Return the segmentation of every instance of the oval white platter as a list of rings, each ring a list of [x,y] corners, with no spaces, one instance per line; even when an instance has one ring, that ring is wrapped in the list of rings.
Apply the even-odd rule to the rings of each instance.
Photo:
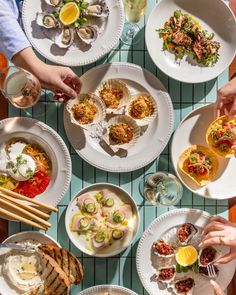
[[[104,183],[98,183],[89,186],[81,190],[73,199],[69,204],[67,208],[65,219],[65,225],[67,233],[70,239],[75,246],[81,251],[89,255],[97,257],[108,257],[116,255],[120,253],[130,246],[135,239],[137,235],[138,230],[140,221],[138,209],[135,202],[131,196],[124,190],[116,185]],[[78,233],[70,231],[71,217],[79,211],[78,207],[76,204],[77,197],[85,193],[90,192],[98,192],[103,189],[108,189],[114,191],[120,198],[124,203],[128,204],[132,207],[133,213],[132,224],[133,232],[129,239],[123,239],[119,241],[114,242],[112,245],[98,251],[93,250],[91,246],[91,242],[87,240],[86,235],[78,235]]]
[[[55,45],[52,40],[48,38],[41,28],[36,23],[36,14],[39,12],[46,11],[50,8],[46,5],[44,0],[33,1],[29,0],[25,0],[23,3],[22,14],[22,18],[25,32],[32,46],[42,55],[49,60],[58,64],[70,66],[80,66],[92,63],[103,57],[106,54],[114,47],[119,40],[123,29],[124,21],[123,3],[122,0],[106,0],[110,13],[106,21],[103,32],[101,34],[95,42],[90,48],[83,49],[73,45],[68,49],[62,49]]]
[[[77,294],[80,295],[99,295],[106,294],[106,292],[113,292],[110,294],[119,295],[137,295],[136,293],[126,288],[120,286],[112,285],[99,285],[87,289]]]
[[[172,210],[155,219],[149,226],[143,234],[139,243],[137,251],[136,259],[137,271],[144,287],[150,295],[169,295],[173,294],[153,280],[152,278],[156,271],[154,266],[155,264],[156,255],[152,255],[152,244],[163,236],[166,232],[175,227],[187,222],[191,223],[202,229],[208,224],[212,216],[208,213],[204,211],[193,209],[188,209],[180,209]],[[219,274],[216,280],[223,290],[228,286],[233,277],[236,265],[236,261],[235,260],[227,264],[217,266],[219,270]],[[203,295],[201,294],[213,295],[214,293],[208,279],[198,274],[194,274],[196,285],[194,291],[194,295]],[[229,250],[224,248],[220,248],[224,252]]]
[[[47,125],[34,119],[21,117],[14,117],[0,121],[0,146],[12,138],[21,138],[31,143],[35,143],[42,147],[45,151],[51,160],[52,164],[52,168],[51,179],[49,185],[45,191],[41,194],[35,197],[35,200],[42,202],[49,205],[56,206],[64,196],[70,184],[71,176],[71,160],[69,152],[64,142],[60,136],[53,129]]]
[[[193,83],[205,82],[216,77],[228,67],[234,58],[236,50],[236,21],[234,15],[228,6],[221,0],[200,0],[196,1],[192,0],[187,1],[183,0],[163,0],[156,5],[149,17],[146,27],[145,38],[148,51],[153,61],[164,73],[173,78],[182,82]],[[219,52],[220,55],[219,60],[213,67],[203,67],[196,64],[185,57],[181,60],[176,62],[174,54],[162,50],[163,42],[156,30],[162,28],[163,28],[165,22],[172,16],[174,11],[179,9],[193,16],[209,33],[214,32],[215,34],[214,40],[219,41],[221,45]],[[216,16],[220,16],[220,22],[218,17]]]
[[[236,183],[234,179],[236,160],[234,157],[225,159],[227,158],[218,157],[219,163],[219,170],[214,180],[205,186],[201,187],[196,184],[178,168],[178,159],[182,152],[190,146],[196,144],[207,146],[205,137],[208,126],[214,119],[214,104],[210,104],[199,108],[193,111],[185,117],[179,125],[174,134],[171,147],[171,158],[175,171],[182,182],[188,189],[197,194],[207,198],[216,199],[228,199],[235,196],[236,187]]]
[[[13,235],[7,238],[3,243],[15,243],[20,242],[26,240],[34,240],[43,244],[53,244],[59,247],[60,247],[59,243],[54,240],[54,239],[47,235],[39,232],[29,231],[25,231],[27,232],[21,232]],[[1,249],[0,252],[0,279],[1,293],[4,294],[11,295],[15,295],[19,294],[14,288],[7,284],[6,280],[2,274],[2,270],[1,270],[4,258],[6,251],[5,249]]]
[[[97,140],[88,135],[83,129],[71,123],[68,112],[64,111],[64,123],[67,136],[76,151],[85,161],[98,168],[106,171],[115,172],[127,172],[139,169],[145,166],[157,158],[166,146],[173,130],[174,118],[174,114],[172,102],[168,93],[160,81],[152,74],[148,71],[136,65],[125,63],[112,63],[95,67],[84,74],[81,78],[83,84],[81,92],[83,93],[95,91],[102,81],[112,78],[119,79],[126,83],[131,92],[131,95],[140,92],[148,92],[153,96],[157,103],[158,113],[156,118],[150,123],[148,128],[144,134],[138,139],[137,143],[128,150],[128,155],[125,157],[112,156],[104,151]]]

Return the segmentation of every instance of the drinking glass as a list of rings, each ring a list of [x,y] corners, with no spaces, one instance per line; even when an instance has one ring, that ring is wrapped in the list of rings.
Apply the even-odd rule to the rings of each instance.
[[[2,93],[8,100],[11,104],[17,108],[25,109],[29,108],[33,106],[39,101],[41,92],[41,85],[39,81],[35,76],[28,72],[20,68],[14,66],[10,66],[5,68],[0,71],[0,89]]]
[[[183,193],[183,188],[180,182],[177,177],[167,172],[159,172],[147,174],[141,181],[140,184],[140,192],[147,201],[151,202],[151,204],[156,206],[161,205],[165,207],[172,206],[178,203],[182,197]]]
[[[139,26],[137,24],[139,21],[144,15],[146,11],[147,7],[147,0],[123,0],[124,5],[124,9],[127,21],[124,26],[123,35],[122,33],[121,40],[122,42],[130,46],[133,42],[134,38],[140,30]]]

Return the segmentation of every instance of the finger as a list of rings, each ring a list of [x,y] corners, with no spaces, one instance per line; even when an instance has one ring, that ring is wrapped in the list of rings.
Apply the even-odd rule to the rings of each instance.
[[[199,247],[203,248],[206,247],[211,246],[222,245],[222,239],[219,239],[219,237],[215,237],[202,241],[199,245]]]
[[[236,115],[236,98],[235,98],[231,108],[229,112],[228,119],[230,119],[234,116]]]
[[[82,85],[82,83],[79,77],[78,76],[74,76],[76,77],[73,77],[72,82],[73,88],[76,92],[78,94],[80,93]]]
[[[210,279],[210,284],[211,284],[214,290],[214,294],[217,295],[225,295],[221,288],[220,287],[215,281],[211,280]]]
[[[211,222],[217,221],[218,222],[222,222],[220,223],[227,224],[228,222],[228,220],[218,215],[219,216],[215,216],[215,217],[211,219]]]
[[[215,263],[218,264],[224,264],[228,263],[234,259],[236,258],[236,253],[230,253],[232,252],[228,253],[222,257],[216,260]]]
[[[234,95],[236,92],[236,80],[235,78],[233,79],[221,88],[218,90],[217,94],[220,96],[226,97],[232,95]]]
[[[224,229],[224,225],[221,223],[213,221],[214,222],[209,223],[204,229],[202,234],[205,235],[209,232],[212,231],[220,231]]]
[[[217,237],[223,239],[221,238],[225,237],[225,235],[224,231],[214,231],[210,232],[205,236],[204,237],[202,240],[203,241],[209,240],[209,239]]]
[[[62,81],[61,81],[60,85],[59,88],[60,86],[60,91],[70,98],[75,98],[77,95],[77,93],[69,86]]]

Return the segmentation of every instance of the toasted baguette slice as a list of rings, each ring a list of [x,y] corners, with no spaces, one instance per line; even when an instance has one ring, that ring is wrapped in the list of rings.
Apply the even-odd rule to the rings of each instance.
[[[45,287],[44,295],[64,295],[68,294],[69,289],[70,285],[70,281],[67,275],[61,268],[55,260],[50,256],[46,254],[42,254],[42,268],[43,270],[42,277],[44,281]]]
[[[67,275],[69,279],[71,284],[75,284],[78,285],[82,281],[84,274],[83,268],[79,260],[71,253],[66,249],[64,248],[60,248],[56,246],[52,245],[42,245],[38,247],[43,253],[48,255],[53,258]]]
[[[44,284],[40,284],[40,285],[35,287],[24,293],[22,294],[25,295],[44,295]]]

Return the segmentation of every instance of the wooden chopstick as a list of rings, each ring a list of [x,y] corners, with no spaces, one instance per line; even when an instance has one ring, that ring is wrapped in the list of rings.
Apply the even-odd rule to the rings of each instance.
[[[41,229],[47,231],[48,228],[37,223],[23,217],[8,211],[0,207],[0,213],[4,214],[7,218],[10,218],[27,224],[38,228],[39,229]]]
[[[30,202],[31,203],[37,205],[50,211],[56,212],[57,214],[58,210],[58,209],[52,206],[44,204],[44,203],[37,201],[33,199],[31,199],[27,197],[12,191],[2,187],[0,187],[0,191],[1,191],[13,197]]]
[[[50,215],[39,210],[31,206],[27,205],[23,203],[19,200],[13,197],[5,195],[5,194],[0,193],[0,197],[4,197],[3,198],[16,204],[24,209],[25,209],[31,212],[40,217],[45,219],[49,219],[50,217]]]
[[[11,209],[13,209],[17,211],[18,212],[22,213],[28,217],[42,224],[47,227],[51,227],[51,224],[43,219],[35,215],[20,207],[14,204],[9,201],[5,200],[1,198],[0,199],[0,204],[4,204]]]

